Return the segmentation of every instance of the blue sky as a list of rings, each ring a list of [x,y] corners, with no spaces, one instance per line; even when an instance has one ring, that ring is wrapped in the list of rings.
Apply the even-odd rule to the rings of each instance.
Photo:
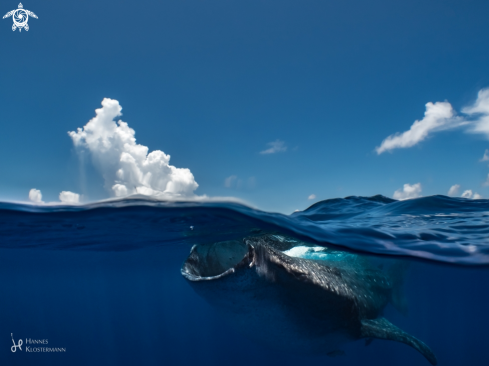
[[[489,145],[487,133],[469,133],[473,126],[463,125],[480,117],[462,113],[464,107],[473,105],[480,90],[489,87],[489,1],[253,1],[67,1],[24,1],[24,8],[36,13],[38,19],[29,18],[29,31],[12,31],[12,17],[0,21],[1,56],[0,107],[0,200],[27,200],[30,188],[41,189],[44,201],[57,201],[60,191],[77,192],[85,201],[109,197],[112,193],[100,170],[88,158],[81,167],[78,149],[67,132],[85,126],[105,98],[117,100],[122,108],[121,119],[134,129],[137,143],[171,155],[170,165],[189,169],[198,185],[196,195],[239,197],[263,209],[289,213],[322,199],[347,196],[382,194],[391,197],[406,184],[420,184],[422,195],[445,194],[455,184],[460,185],[458,196],[469,189],[489,199],[489,187],[483,186],[489,172],[488,161],[480,161]],[[375,149],[390,135],[407,131],[415,121],[423,119],[427,102],[446,102],[453,106],[454,114],[415,145],[378,154]],[[3,14],[17,8],[18,2],[1,0]],[[275,147],[275,153],[259,153]]]

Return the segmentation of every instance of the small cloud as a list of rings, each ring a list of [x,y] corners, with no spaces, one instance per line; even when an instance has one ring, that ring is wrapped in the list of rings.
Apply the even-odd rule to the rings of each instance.
[[[476,193],[475,192],[474,194],[472,190],[466,190],[462,193],[461,197],[464,198],[468,199],[472,199],[476,200],[477,199],[481,199],[483,198],[480,194]]]
[[[482,185],[485,186],[489,186],[489,173],[486,180]]]
[[[460,186],[459,184],[454,184],[456,185],[451,186],[448,192],[448,196],[454,197],[452,196],[457,196],[459,192]]]
[[[252,176],[247,179],[241,179],[236,175],[231,175],[224,180],[224,185],[226,188],[243,189],[251,189],[255,188],[256,184],[256,178]]]
[[[35,203],[43,203],[42,198],[42,194],[40,190],[34,188],[29,191],[29,200]]]
[[[285,152],[287,149],[287,145],[286,147],[285,142],[278,139],[275,141],[271,142],[266,145],[269,145],[271,147],[267,149],[260,152],[260,154],[272,154],[280,152]]]
[[[489,149],[486,149],[483,156],[479,161],[483,162],[485,161],[489,161]]]
[[[59,194],[59,198],[62,203],[70,204],[74,204],[79,203],[80,195],[69,191],[63,191]]]
[[[310,200],[316,199],[316,195],[315,194],[311,194],[308,198]]]
[[[403,188],[395,191],[393,197],[393,198],[399,200],[403,200],[415,198],[420,197],[421,195],[422,188],[420,183],[417,183],[412,185],[408,184],[404,184]]]
[[[224,180],[224,186],[227,188],[231,188],[233,186],[237,179],[237,177],[236,175],[232,175],[228,177]]]
[[[467,190],[463,192],[461,196],[463,198],[471,199],[470,198],[472,197],[473,192],[471,190]]]
[[[484,198],[480,195],[481,194],[475,193],[474,194],[472,190],[465,190],[460,197],[468,199],[480,199]],[[448,195],[453,197],[458,195],[460,187],[460,185],[456,184],[451,187],[448,193]]]

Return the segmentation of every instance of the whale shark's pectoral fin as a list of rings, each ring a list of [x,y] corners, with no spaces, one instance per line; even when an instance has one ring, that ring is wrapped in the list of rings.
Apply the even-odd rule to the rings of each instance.
[[[429,347],[421,341],[398,328],[384,318],[380,318],[376,319],[368,319],[362,320],[361,333],[361,338],[374,338],[387,340],[391,340],[404,343],[414,348],[419,352],[433,365],[437,365],[437,359]]]

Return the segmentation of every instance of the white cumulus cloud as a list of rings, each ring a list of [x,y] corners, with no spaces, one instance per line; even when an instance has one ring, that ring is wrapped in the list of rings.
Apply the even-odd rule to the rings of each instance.
[[[475,192],[472,198],[475,200],[477,199],[481,199],[483,198],[480,194],[476,193]]]
[[[266,145],[269,145],[271,147],[267,149],[260,152],[260,154],[272,154],[280,152],[285,152],[287,149],[287,145],[286,147],[285,142],[278,139],[275,141],[271,142]]]
[[[378,154],[398,148],[404,148],[411,147],[424,140],[431,134],[440,131],[455,128],[460,126],[464,126],[467,133],[482,134],[489,139],[489,88],[479,90],[476,101],[471,105],[462,108],[463,115],[456,116],[451,104],[447,102],[426,103],[426,108],[425,117],[419,121],[415,121],[409,130],[402,133],[397,133],[387,137],[376,150]],[[486,150],[481,161],[489,161],[489,150]]]
[[[316,195],[315,194],[311,194],[308,198],[310,200],[316,199]]]
[[[393,197],[394,199],[401,200],[416,198],[421,196],[421,194],[422,188],[420,183],[417,183],[412,185],[408,184],[404,184],[403,188],[395,191]]]
[[[42,194],[40,190],[34,188],[29,191],[29,200],[35,203],[43,203],[42,198]]]
[[[454,184],[456,185],[451,186],[448,192],[448,196],[454,197],[452,196],[457,196],[459,192],[460,186],[459,184]]]
[[[59,200],[63,203],[72,204],[79,203],[80,195],[69,191],[62,191],[59,195]]]
[[[405,148],[413,146],[427,138],[429,134],[434,132],[448,129],[456,127],[461,124],[461,119],[454,117],[454,112],[452,106],[447,102],[438,102],[434,103],[430,102],[426,104],[426,109],[424,117],[422,120],[416,120],[410,128],[410,129],[402,133],[397,133],[387,137],[376,150],[378,154],[398,148]]]
[[[466,190],[462,193],[461,197],[464,198],[470,199],[471,198],[473,193],[472,190]]]
[[[77,149],[86,149],[90,153],[93,164],[103,177],[105,182],[105,186],[113,195],[118,197],[134,194],[140,194],[165,198],[180,198],[194,197],[194,191],[198,186],[191,171],[186,168],[177,168],[169,164],[170,156],[159,150],[149,152],[148,147],[136,143],[135,132],[127,123],[120,120],[116,123],[115,119],[121,115],[122,108],[117,100],[106,98],[102,102],[102,108],[96,110],[96,116],[83,127],[68,133]]]
[[[462,112],[474,118],[471,122],[469,132],[476,133],[480,133],[486,135],[487,138],[489,138],[489,88],[479,90],[478,95],[476,100],[473,105],[463,108]]]

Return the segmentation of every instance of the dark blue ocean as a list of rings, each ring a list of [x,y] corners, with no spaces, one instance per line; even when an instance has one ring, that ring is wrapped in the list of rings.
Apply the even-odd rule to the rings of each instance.
[[[197,295],[182,276],[180,270],[192,246],[265,234],[290,237],[311,244],[374,257],[379,260],[401,258],[411,262],[403,286],[409,310],[406,317],[389,305],[384,316],[397,326],[427,343],[437,356],[439,365],[489,365],[489,201],[432,196],[398,202],[382,196],[331,199],[317,203],[306,210],[288,215],[264,212],[234,203],[161,202],[141,199],[130,199],[77,206],[37,206],[0,202],[0,365],[214,365],[417,365],[430,365],[419,353],[404,344],[376,339],[368,348],[360,341],[345,345],[345,355],[337,357],[299,355],[268,348],[249,339],[227,323],[218,311]],[[29,340],[47,340],[47,347],[63,348],[64,352],[26,352]],[[15,348],[21,339],[23,349]]]

